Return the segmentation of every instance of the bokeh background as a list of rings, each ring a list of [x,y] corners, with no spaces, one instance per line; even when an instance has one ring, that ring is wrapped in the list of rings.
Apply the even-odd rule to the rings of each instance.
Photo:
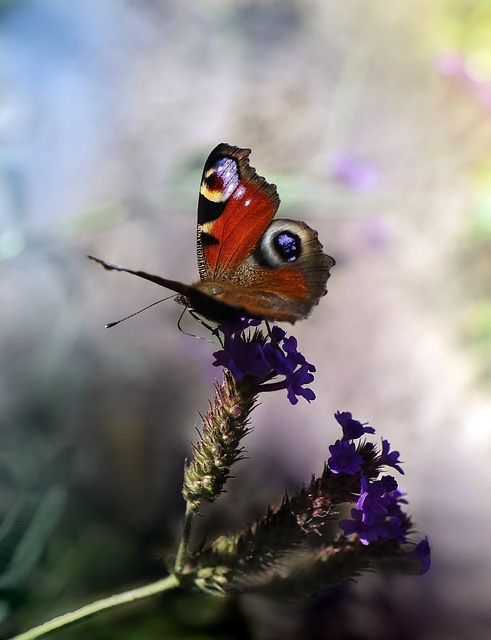
[[[242,526],[322,469],[328,446],[338,435],[331,415],[339,408],[371,423],[403,456],[406,474],[400,483],[408,491],[413,518],[432,543],[434,567],[424,578],[368,576],[337,596],[322,594],[294,607],[247,598],[225,600],[173,594],[98,618],[61,633],[62,638],[236,638],[483,639],[491,637],[491,419],[491,4],[486,0],[282,0],[123,1],[3,0],[0,4],[0,515],[0,628],[2,638],[109,593],[158,578],[175,546],[182,518],[181,469],[218,373],[211,365],[212,346],[177,331],[178,307],[170,300],[109,331],[104,325],[160,298],[162,290],[128,275],[107,273],[85,259],[87,253],[187,282],[197,279],[195,251],[196,201],[203,162],[219,141],[252,148],[252,165],[279,187],[282,215],[303,219],[317,229],[326,251],[337,259],[327,296],[309,319],[294,328],[302,350],[317,366],[316,401],[291,407],[281,392],[263,398],[246,444],[250,460],[239,463],[225,498],[207,511],[196,534],[210,536]],[[192,318],[183,319],[186,331],[197,332]]]

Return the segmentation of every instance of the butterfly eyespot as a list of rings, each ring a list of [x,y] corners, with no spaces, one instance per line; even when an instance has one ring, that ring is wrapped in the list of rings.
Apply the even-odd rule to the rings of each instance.
[[[280,257],[287,262],[294,262],[300,256],[301,250],[301,241],[299,236],[289,231],[285,231],[277,234],[273,239],[273,244]]]
[[[303,252],[303,245],[305,238],[304,228],[301,224],[295,221],[278,219],[271,223],[261,239],[255,253],[255,257],[258,262],[269,267],[274,268],[290,263],[296,262],[301,256]]]

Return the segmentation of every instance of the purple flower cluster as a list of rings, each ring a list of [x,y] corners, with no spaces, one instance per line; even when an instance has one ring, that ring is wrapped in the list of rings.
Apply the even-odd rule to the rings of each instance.
[[[337,411],[335,415],[336,421],[341,425],[343,433],[342,441],[357,439],[366,433],[375,434],[375,429],[366,423],[363,424],[353,418],[351,412],[341,412]]]
[[[336,487],[335,495],[339,496],[341,502],[349,501],[355,505],[351,511],[351,518],[340,521],[339,526],[346,536],[356,535],[361,546],[377,553],[382,552],[388,557],[408,559],[418,563],[422,574],[430,567],[430,548],[426,538],[408,552],[401,547],[409,542],[409,536],[412,530],[411,518],[404,512],[402,506],[407,503],[394,477],[383,472],[388,467],[403,474],[399,451],[391,451],[389,442],[382,438],[380,448],[368,441],[363,436],[375,434],[374,428],[353,418],[351,412],[337,412],[334,416],[342,430],[342,436],[329,449],[330,456],[327,461],[326,470],[331,488]],[[260,320],[242,319],[236,322],[221,324],[214,332],[219,338],[222,348],[214,353],[214,366],[222,366],[228,369],[238,384],[244,383],[249,393],[285,389],[290,403],[296,404],[300,396],[309,402],[315,398],[313,391],[306,386],[312,382],[315,369],[298,350],[295,337],[287,337],[285,331],[275,326],[266,335],[258,329]],[[318,510],[319,504],[327,514],[330,503],[321,495],[314,511]]]
[[[213,365],[226,367],[239,383],[246,378],[258,385],[258,392],[286,389],[288,398],[291,404],[296,404],[300,396],[310,402],[316,398],[312,389],[304,387],[314,380],[313,373],[315,369],[297,349],[297,340],[293,337],[286,337],[286,332],[274,325],[267,336],[256,329],[253,333],[245,334],[245,330],[251,327],[256,327],[262,322],[258,320],[242,319],[233,323],[223,323],[213,332],[220,337],[223,348],[213,354],[215,358]],[[270,382],[278,376],[284,376],[284,380]]]
[[[410,525],[409,520],[400,507],[400,503],[406,503],[395,479],[391,475],[382,476],[380,480],[370,482],[365,476],[361,474],[361,492],[356,507],[351,510],[352,519],[348,519],[340,521],[340,528],[344,530],[345,534],[357,534],[362,544],[367,545],[380,539],[385,540],[394,540],[402,544],[407,542],[408,529]]]
[[[390,475],[381,475],[382,468],[391,467],[403,474],[399,458],[399,451],[390,451],[390,443],[383,438],[380,452],[372,443],[361,441],[356,446],[354,440],[358,440],[365,434],[375,434],[375,429],[352,418],[351,412],[337,412],[334,416],[342,428],[343,436],[329,447],[330,456],[327,463],[332,474],[350,476],[353,501],[357,500],[356,505],[351,511],[351,519],[340,520],[339,525],[346,535],[356,534],[362,545],[387,542],[397,546],[407,543],[412,524],[410,519],[403,511],[401,505],[407,504],[395,478]],[[404,557],[417,560],[423,573],[430,568],[430,549],[426,539],[421,542],[409,553],[400,552]]]

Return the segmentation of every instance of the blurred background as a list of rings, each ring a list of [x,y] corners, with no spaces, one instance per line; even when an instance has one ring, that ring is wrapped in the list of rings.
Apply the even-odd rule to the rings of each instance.
[[[64,638],[234,638],[483,639],[491,636],[491,511],[491,87],[491,4],[486,0],[280,0],[124,1],[3,0],[0,4],[0,525],[0,635],[4,638],[72,608],[164,575],[166,557],[174,552],[184,508],[180,493],[183,463],[219,371],[211,366],[213,346],[178,331],[180,309],[171,299],[109,331],[104,325],[162,297],[162,289],[124,274],[107,273],[84,258],[87,253],[189,283],[197,278],[195,247],[197,197],[202,166],[210,150],[221,141],[252,149],[251,164],[279,189],[282,216],[302,218],[317,230],[326,251],[336,259],[327,295],[308,320],[293,328],[303,354],[317,365],[316,402],[291,406],[282,392],[264,398],[253,415],[254,431],[244,442],[252,463],[241,462],[224,498],[209,509],[197,528],[197,537],[240,528],[322,469],[328,445],[339,436],[332,415],[339,408],[371,424],[401,452],[406,474],[399,483],[409,493],[410,511],[421,533],[430,535],[434,566],[424,578],[367,576],[344,593],[319,595],[295,607],[245,597],[225,600],[175,593],[97,618],[60,634]],[[188,316],[182,326],[191,333],[199,331]]]

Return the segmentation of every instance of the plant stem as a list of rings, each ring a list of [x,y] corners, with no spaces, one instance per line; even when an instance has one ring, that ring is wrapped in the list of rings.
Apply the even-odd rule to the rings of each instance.
[[[185,517],[184,521],[182,534],[176,558],[174,569],[175,574],[179,576],[183,571],[187,554],[192,522],[195,511],[191,506],[191,502],[187,502],[186,505]]]
[[[108,609],[114,608],[125,604],[146,598],[171,589],[176,588],[179,584],[178,578],[174,575],[169,576],[156,582],[99,600],[74,611],[62,615],[31,629],[10,639],[13,640],[32,640],[48,634],[55,630],[69,625],[75,622],[89,617]]]

